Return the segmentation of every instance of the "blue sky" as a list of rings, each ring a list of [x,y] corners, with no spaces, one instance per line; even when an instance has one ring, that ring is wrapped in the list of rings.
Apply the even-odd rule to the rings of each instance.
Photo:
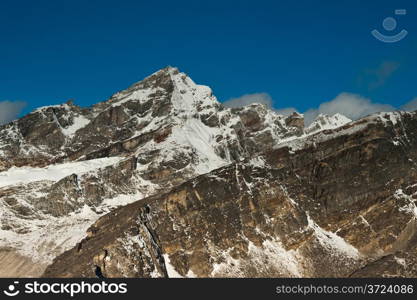
[[[317,108],[323,103],[344,95],[348,95],[397,108],[417,97],[417,1],[238,1],[155,1],[20,1],[11,1],[0,1],[0,107],[10,115],[26,113],[40,106],[61,103],[72,97],[78,105],[87,106],[106,99],[111,95],[163,67],[171,65],[190,75],[197,83],[209,85],[221,102],[244,95],[261,93],[276,109],[292,107],[302,112]],[[369,32],[377,28],[381,33],[394,34],[405,28],[409,33],[405,39],[397,43],[389,44],[378,41]],[[382,20],[391,16],[398,21],[397,29],[389,33],[382,28]],[[395,16],[394,9],[407,9],[407,16]],[[23,100],[27,106],[16,105],[16,109],[9,112],[4,108],[18,103]]]

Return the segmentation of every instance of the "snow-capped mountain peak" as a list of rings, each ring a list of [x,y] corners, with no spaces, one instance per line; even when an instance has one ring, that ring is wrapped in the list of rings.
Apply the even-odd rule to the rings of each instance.
[[[210,87],[195,84],[191,78],[174,67],[167,67],[154,73],[143,80],[134,84],[127,89],[115,94],[108,100],[97,105],[96,108],[100,108],[109,106],[116,107],[131,102],[138,102],[144,105],[150,101],[157,102],[161,101],[166,105],[170,106],[178,112],[192,112],[198,109],[211,107],[220,105],[216,98],[212,94]]]

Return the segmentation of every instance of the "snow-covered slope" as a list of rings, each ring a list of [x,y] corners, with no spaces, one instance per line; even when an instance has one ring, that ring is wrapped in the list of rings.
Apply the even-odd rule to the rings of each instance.
[[[77,174],[79,175],[111,165],[113,165],[120,161],[123,158],[115,157],[111,157],[109,158],[104,158],[92,160],[75,162],[71,162],[60,164],[51,165],[43,168],[25,167],[13,167],[6,171],[0,173],[0,187],[26,184],[39,181],[51,181],[56,182],[72,174]]]
[[[324,114],[319,114],[317,117],[305,130],[306,133],[309,134],[317,132],[324,130],[334,129],[342,126],[352,121],[348,118],[344,116],[339,113],[338,113],[331,116]]]

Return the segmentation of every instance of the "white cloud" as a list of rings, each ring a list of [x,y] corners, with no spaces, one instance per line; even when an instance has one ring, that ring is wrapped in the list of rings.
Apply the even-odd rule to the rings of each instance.
[[[372,90],[377,88],[383,86],[388,79],[400,68],[400,63],[395,61],[382,61],[378,66],[374,68],[370,68],[363,70],[361,74],[359,75],[358,82],[360,86],[364,86],[368,88],[368,90]]]
[[[342,114],[350,119],[355,120],[370,114],[378,112],[392,111],[396,109],[390,105],[372,102],[371,100],[363,97],[359,95],[348,93],[341,93],[334,99],[328,102],[324,102],[317,108],[310,109],[304,113],[305,119],[305,124],[309,124],[321,113],[331,115],[338,113]]]
[[[297,111],[295,108],[291,107],[276,109],[272,108],[273,101],[270,95],[266,93],[256,93],[252,94],[246,94],[240,97],[230,99],[224,102],[223,103],[224,106],[232,108],[241,107],[255,103],[265,104],[268,108],[272,109],[279,114],[284,115],[286,116],[291,114],[295,111]]]
[[[255,103],[260,103],[265,105],[270,108],[272,107],[272,99],[270,95],[266,93],[256,93],[252,94],[246,94],[240,97],[230,99],[224,102],[223,103],[224,106],[232,108],[240,107],[248,105]]]
[[[288,116],[290,115],[294,112],[298,112],[297,109],[296,109],[292,107],[290,107],[286,108],[274,109],[275,112],[281,115]]]
[[[407,103],[402,106],[401,107],[402,110],[410,111],[414,111],[417,110],[417,98],[414,98],[414,99]]]
[[[0,125],[3,124],[7,123],[15,119],[26,105],[26,103],[21,101],[9,101],[5,100],[7,101],[1,101],[0,104]]]

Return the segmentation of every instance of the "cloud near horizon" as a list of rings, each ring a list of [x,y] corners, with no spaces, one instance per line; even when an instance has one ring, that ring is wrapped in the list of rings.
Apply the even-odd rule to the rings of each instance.
[[[417,97],[407,103],[401,106],[401,109],[407,111],[413,111],[417,110]]]
[[[266,105],[268,108],[272,109],[278,113],[284,115],[289,115],[293,113],[296,109],[292,107],[285,108],[275,109],[272,107],[273,103],[272,98],[269,94],[265,93],[254,93],[252,94],[246,94],[240,97],[230,99],[222,103],[225,107],[234,108],[236,108],[246,106],[251,104],[258,103]]]
[[[340,93],[337,97],[330,101],[320,104],[318,108],[312,108],[304,112],[305,120],[305,124],[310,124],[320,114],[324,114],[333,115],[339,113],[349,118],[350,119],[355,120],[370,114],[378,112],[383,112],[396,110],[393,106],[386,104],[376,103],[371,101],[371,100],[356,94],[348,93]]]
[[[22,110],[26,105],[26,103],[22,101],[10,101],[6,100],[4,101],[0,101],[0,125],[5,124],[17,118],[18,116]]]
[[[384,61],[374,68],[369,68],[362,71],[358,78],[358,82],[359,86],[365,86],[369,90],[373,90],[378,88],[384,85],[387,80],[400,68],[400,63],[395,61]]]
[[[344,92],[339,94],[338,96],[331,100],[320,104],[317,108],[311,108],[304,112],[305,124],[309,126],[319,114],[325,114],[332,115],[339,113],[353,120],[356,120],[367,115],[378,112],[387,112],[397,110],[401,110],[412,111],[417,110],[417,97],[398,108],[396,108],[388,104],[377,103],[369,99],[356,94]],[[239,107],[255,103],[261,103],[266,105],[278,113],[284,115],[288,115],[297,110],[293,107],[281,108],[276,109],[271,106],[273,102],[271,96],[266,93],[256,93],[254,94],[247,94],[240,97],[231,99],[223,103],[227,107]]]
[[[272,99],[270,95],[266,93],[255,93],[251,94],[246,94],[236,98],[232,98],[222,103],[225,107],[234,108],[246,106],[254,103],[258,103],[263,104],[270,108],[272,107]]]

